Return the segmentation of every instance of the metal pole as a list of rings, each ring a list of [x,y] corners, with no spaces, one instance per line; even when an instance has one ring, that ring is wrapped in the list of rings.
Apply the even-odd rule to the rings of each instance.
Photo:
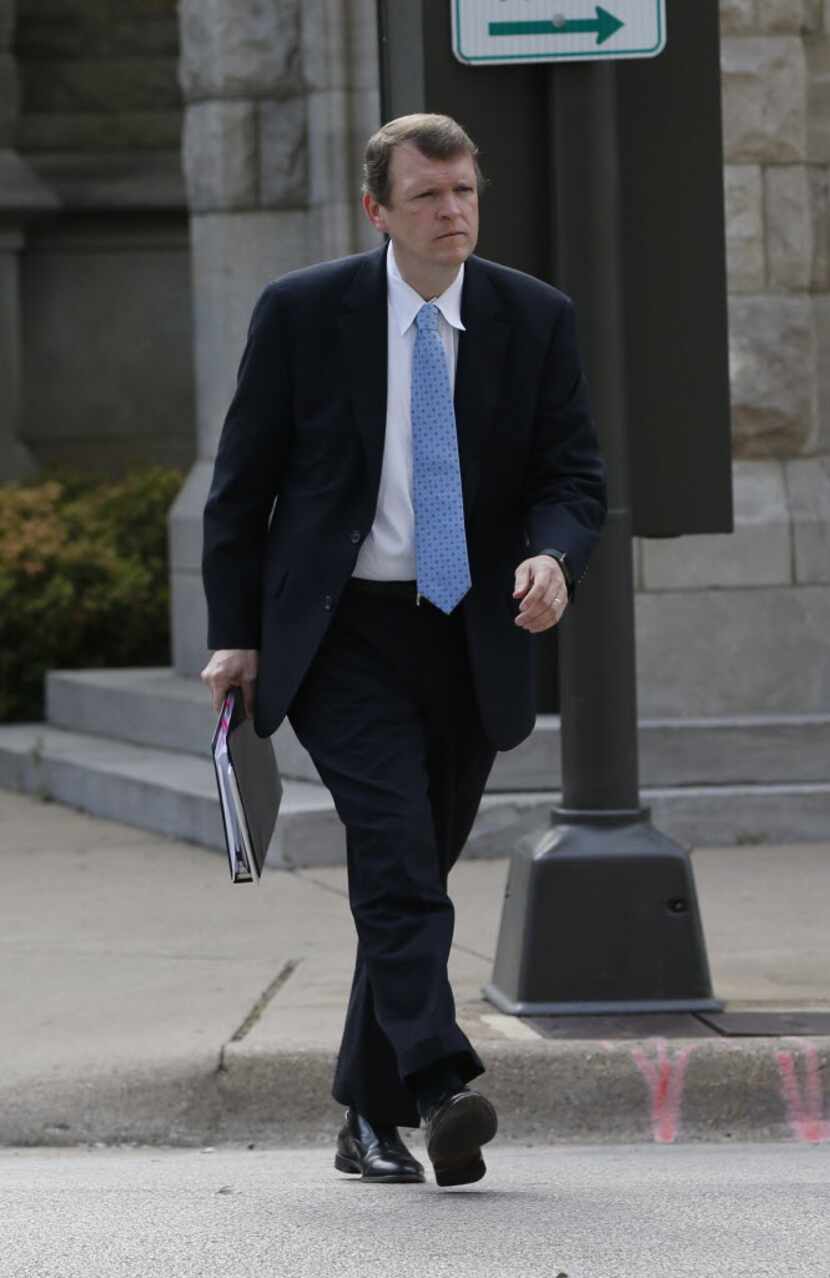
[[[563,812],[615,811],[639,816],[636,685],[630,509],[626,439],[626,398],[623,333],[620,179],[617,146],[616,64],[598,61],[585,66],[563,65],[548,72],[549,124],[555,162],[550,169],[555,227],[555,250],[551,277],[577,301],[577,319],[608,476],[609,517],[586,580],[580,588],[578,606],[568,613],[560,629],[560,698],[562,721]]]
[[[554,227],[551,277],[575,298],[579,331],[609,478],[609,518],[588,575],[562,624],[560,639],[563,796],[548,828],[523,840],[513,854],[492,981],[483,994],[503,1011],[526,1015],[719,1010],[722,1005],[713,996],[691,864],[686,850],[653,828],[639,798],[634,609],[626,420],[626,385],[616,67],[612,62],[558,66],[549,72],[550,178]]]

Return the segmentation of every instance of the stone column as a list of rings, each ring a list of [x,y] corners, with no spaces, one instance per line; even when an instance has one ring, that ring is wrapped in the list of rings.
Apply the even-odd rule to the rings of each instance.
[[[181,53],[180,78],[186,104],[183,151],[190,209],[197,411],[198,457],[170,517],[173,658],[178,673],[197,674],[206,660],[206,620],[200,572],[201,521],[220,429],[233,393],[235,378],[253,305],[267,283],[293,268],[359,250],[369,241],[358,220],[360,142],[378,125],[377,75],[373,0],[180,0]]]
[[[0,409],[0,481],[28,478],[36,474],[36,463],[21,437],[22,417],[22,353],[19,272],[19,256],[24,244],[25,219],[34,213],[57,207],[57,200],[15,150],[19,98],[16,62],[12,48],[15,20],[15,0],[0,0],[0,384],[3,388],[3,403]]]

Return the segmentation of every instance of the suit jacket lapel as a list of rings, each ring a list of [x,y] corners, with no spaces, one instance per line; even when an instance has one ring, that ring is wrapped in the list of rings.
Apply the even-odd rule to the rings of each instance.
[[[501,301],[479,259],[472,257],[466,263],[460,315],[466,330],[460,335],[454,399],[458,435],[465,513],[469,514],[478,488],[482,457],[499,402],[509,334],[509,329]]]
[[[509,330],[502,303],[479,259],[472,257],[466,263],[460,315],[466,328],[460,336],[454,398],[465,511],[469,515],[478,486],[482,456],[500,397]],[[375,500],[380,480],[386,421],[388,342],[386,246],[366,254],[343,300],[343,312],[340,320],[345,362],[357,427],[361,436],[365,452],[370,490]]]
[[[387,363],[388,359],[386,249],[385,245],[366,254],[345,295],[340,322],[345,364],[357,427],[361,436],[366,457],[370,490],[375,500],[379,485],[384,445],[387,399]]]

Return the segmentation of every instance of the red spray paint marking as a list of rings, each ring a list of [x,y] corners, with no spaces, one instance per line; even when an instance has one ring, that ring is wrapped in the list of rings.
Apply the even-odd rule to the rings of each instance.
[[[651,1104],[651,1120],[654,1139],[657,1143],[671,1143],[675,1140],[679,1124],[687,1064],[695,1045],[690,1045],[680,1049],[673,1060],[669,1058],[666,1040],[656,1038],[657,1060],[656,1065],[640,1047],[629,1048],[632,1058],[648,1086]]]
[[[794,1052],[780,1051],[776,1053],[783,1098],[786,1106],[789,1125],[796,1139],[803,1142],[818,1143],[830,1140],[830,1122],[823,1118],[823,1095],[820,1064],[817,1049],[813,1043],[805,1040],[797,1040],[804,1063],[805,1075],[803,1092],[798,1078]]]

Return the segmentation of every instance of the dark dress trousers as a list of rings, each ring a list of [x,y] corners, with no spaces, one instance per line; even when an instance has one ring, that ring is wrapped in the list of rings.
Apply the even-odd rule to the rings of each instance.
[[[410,1076],[446,1058],[466,1082],[484,1068],[457,1021],[446,969],[454,924],[446,877],[468,836],[495,754],[524,740],[534,724],[534,637],[515,626],[514,573],[520,561],[549,547],[565,552],[577,582],[583,574],[605,516],[605,480],[576,344],[573,305],[563,293],[533,278],[473,256],[466,262],[454,397],[472,588],[449,617],[404,589],[397,594],[352,581],[357,555],[374,519],[383,456],[387,381],[387,286],[384,248],[294,272],[267,286],[255,306],[234,396],[222,430],[204,521],[203,573],[208,605],[210,647],[259,649],[254,725],[261,736],[273,733],[287,714],[332,794],[346,831],[350,902],[359,936],[356,965],[333,1094],[377,1122],[418,1125]]]

